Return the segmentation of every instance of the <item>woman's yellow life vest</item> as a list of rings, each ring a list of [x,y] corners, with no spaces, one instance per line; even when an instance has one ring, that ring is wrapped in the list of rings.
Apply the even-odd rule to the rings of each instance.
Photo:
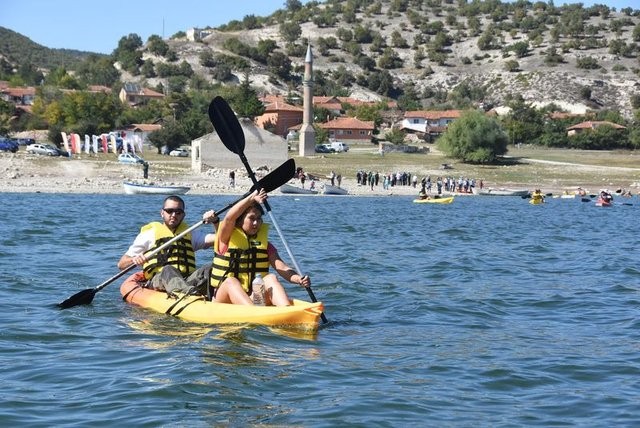
[[[195,254],[191,242],[191,233],[188,233],[168,247],[157,254],[147,261],[143,266],[143,271],[146,279],[150,279],[166,265],[171,265],[180,271],[185,278],[193,272],[196,268]],[[150,251],[154,250],[181,233],[188,229],[188,225],[184,221],[179,225],[174,233],[163,223],[157,222],[151,222],[141,228],[141,233],[150,229],[154,230],[154,243]]]
[[[268,249],[268,225],[263,223],[260,227],[255,237],[248,237],[241,228],[235,227],[230,237],[228,249],[224,255],[218,254],[218,241],[216,240],[214,247],[214,256],[210,279],[210,285],[216,289],[227,277],[235,277],[239,279],[244,290],[249,294],[251,293],[251,284],[256,274],[260,273],[263,277],[268,273],[269,269]]]

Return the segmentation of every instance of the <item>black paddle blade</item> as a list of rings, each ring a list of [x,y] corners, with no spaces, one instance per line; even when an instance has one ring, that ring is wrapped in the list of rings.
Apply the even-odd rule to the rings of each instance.
[[[80,305],[90,304],[95,296],[97,290],[93,288],[91,289],[86,289],[72,296],[57,305],[61,309],[65,309]]]
[[[289,159],[264,177],[251,187],[250,191],[253,191],[259,188],[264,189],[268,193],[276,189],[290,180],[295,175],[295,163],[294,159]]]
[[[208,109],[209,118],[224,145],[232,152],[238,155],[244,153],[245,141],[243,130],[235,114],[225,99],[217,95],[211,102]]]

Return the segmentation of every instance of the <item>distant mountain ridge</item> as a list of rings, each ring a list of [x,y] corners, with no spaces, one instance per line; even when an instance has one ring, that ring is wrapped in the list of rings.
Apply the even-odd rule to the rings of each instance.
[[[0,26],[0,58],[2,58],[14,67],[26,63],[30,63],[40,68],[50,70],[59,67],[64,66],[68,69],[73,70],[77,64],[92,55],[103,56],[103,54],[67,49],[54,49],[43,46],[34,42],[29,38],[9,29]]]

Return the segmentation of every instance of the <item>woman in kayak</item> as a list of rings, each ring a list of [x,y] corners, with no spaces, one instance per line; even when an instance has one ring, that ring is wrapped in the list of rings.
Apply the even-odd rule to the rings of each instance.
[[[277,273],[288,281],[306,287],[311,285],[310,277],[298,274],[281,259],[276,248],[268,240],[268,225],[262,222],[263,210],[260,204],[268,198],[264,190],[254,192],[232,207],[219,225],[214,244],[214,256],[210,284],[213,289],[213,296],[217,302],[251,305],[255,301],[261,301],[260,296],[254,294],[252,283],[257,274],[261,274],[265,283],[263,299],[266,305],[287,306],[291,304],[284,288],[275,274],[269,273],[269,266],[273,267]]]

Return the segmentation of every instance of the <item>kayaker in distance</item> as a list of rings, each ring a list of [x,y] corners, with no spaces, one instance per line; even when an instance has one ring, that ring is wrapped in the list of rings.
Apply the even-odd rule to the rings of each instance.
[[[275,274],[269,272],[269,266],[273,267],[281,277],[292,283],[307,287],[311,285],[310,277],[299,275],[281,259],[276,248],[268,240],[268,225],[262,222],[263,210],[261,206],[268,196],[263,190],[254,192],[232,207],[219,225],[215,240],[213,261],[210,284],[213,289],[213,295],[216,302],[251,305],[262,297],[266,305],[287,306],[291,304],[284,288]],[[264,296],[254,296],[251,285],[256,274],[261,274],[265,282]]]
[[[543,203],[544,201],[544,196],[541,191],[540,189],[536,189],[532,194],[531,197],[535,204],[536,203]]]
[[[197,229],[188,234],[166,249],[149,259],[144,254],[155,249],[187,229],[188,225],[183,221],[185,216],[185,205],[183,199],[177,196],[169,196],[164,201],[160,214],[163,222],[151,222],[141,228],[133,243],[118,262],[118,268],[122,270],[128,267],[133,263],[142,268],[149,288],[166,291],[170,293],[178,291],[185,293],[189,291],[192,287],[200,285],[205,288],[208,280],[210,265],[206,265],[197,270],[195,264],[195,251],[202,249],[210,248],[214,243],[215,233],[209,233],[202,229]],[[214,211],[210,210],[203,214],[203,222],[213,224],[215,232],[215,226],[219,220]]]

